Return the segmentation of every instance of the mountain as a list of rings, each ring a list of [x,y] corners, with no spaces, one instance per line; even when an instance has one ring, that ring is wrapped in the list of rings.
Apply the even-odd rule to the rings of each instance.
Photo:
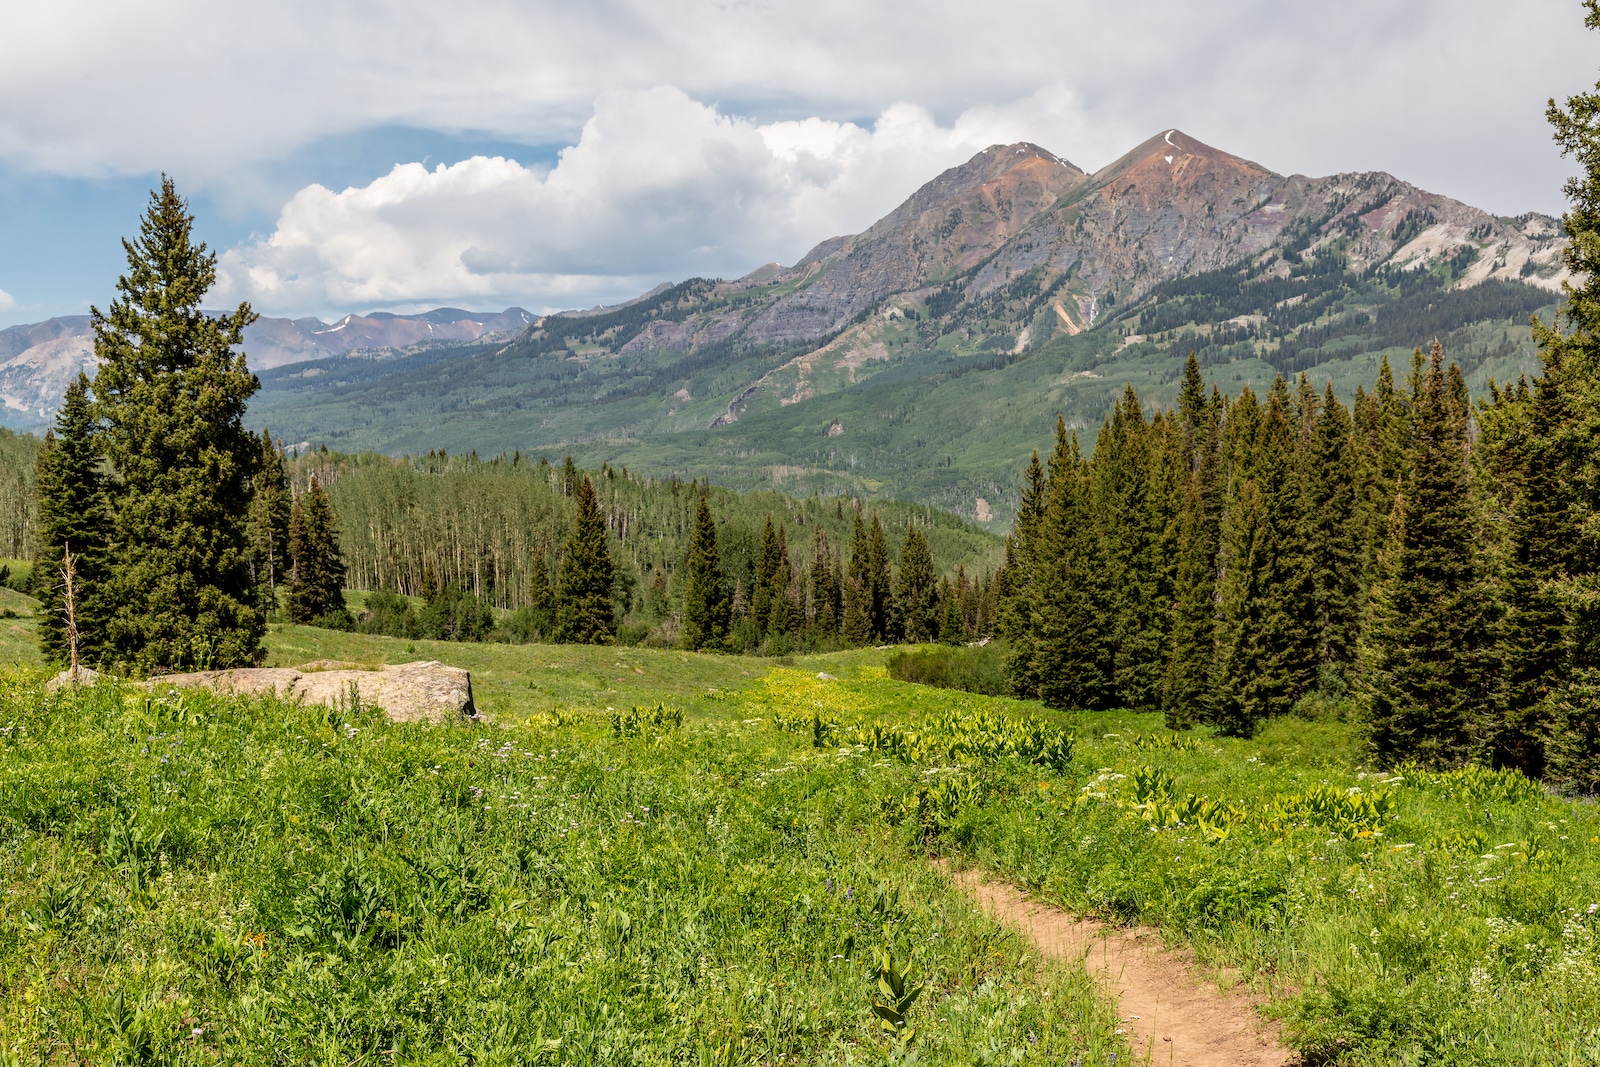
[[[410,317],[378,311],[365,316],[347,315],[331,325],[314,318],[292,320],[263,317],[246,329],[243,347],[256,371],[358,351],[383,352],[442,343],[468,342],[522,331],[535,319],[520,307],[493,314],[441,308]],[[48,423],[68,383],[82,370],[93,371],[92,333],[89,316],[69,316],[0,330],[0,424],[23,430],[42,430]]]
[[[439,331],[457,323],[414,317],[435,327],[420,344],[371,350],[377,315],[301,327],[269,342],[295,359],[270,367],[251,349],[263,383],[250,417],[289,439],[323,442],[338,450],[527,452],[709,479],[736,488],[845,491],[932,503],[996,525],[1009,522],[1019,471],[1033,447],[1047,447],[1058,415],[1091,439],[1111,400],[1131,383],[1149,403],[1171,401],[1184,356],[1194,350],[1210,376],[1229,390],[1308,370],[1348,395],[1388,354],[1403,374],[1411,349],[1441,337],[1476,389],[1536,365],[1527,322],[1561,301],[1563,235],[1557,220],[1539,214],[1501,218],[1379,172],[1285,176],[1167,129],[1092,175],[1036,144],[994,146],[936,177],[863,233],[827,238],[790,267],[769,264],[737,280],[687,279],[619,305],[538,317],[518,331],[450,342]]]
[[[510,342],[435,348],[384,361],[335,357],[267,372],[252,416],[291,436],[353,451],[513,450],[712,478],[729,486],[841,490],[932,502],[987,522],[1007,522],[1019,469],[1059,416],[1091,437],[1111,398],[1133,383],[1150,402],[1170,400],[1182,360],[1191,350],[1227,389],[1312,369],[1348,395],[1386,353],[1405,364],[1411,348],[1441,336],[1477,386],[1533,366],[1527,319],[1560,301],[1563,238],[1557,221],[1541,214],[1501,218],[1378,172],[1289,177],[1167,129],[1092,175],[1035,144],[995,146],[935,178],[864,233],[826,239],[789,268],[770,264],[736,281],[691,279],[620,306],[543,317]]]

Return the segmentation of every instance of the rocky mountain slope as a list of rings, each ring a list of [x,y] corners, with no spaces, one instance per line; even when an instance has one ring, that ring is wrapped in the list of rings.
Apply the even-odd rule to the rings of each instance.
[[[470,342],[524,330],[535,318],[518,307],[490,315],[446,308],[409,316],[378,312],[365,316],[347,315],[330,325],[312,317],[295,320],[262,317],[245,331],[244,345],[251,366],[258,371],[357,351],[389,351],[431,344]],[[49,421],[67,385],[82,370],[93,372],[92,334],[89,316],[69,316],[0,330],[0,424],[23,430],[42,429]]]

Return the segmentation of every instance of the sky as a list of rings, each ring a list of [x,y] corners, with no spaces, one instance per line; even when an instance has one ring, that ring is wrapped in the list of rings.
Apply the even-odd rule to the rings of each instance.
[[[737,277],[767,262],[791,263],[824,237],[863,230],[931,177],[992,144],[1031,140],[1091,172],[1168,127],[1286,174],[1380,170],[1502,215],[1562,211],[1561,185],[1573,169],[1550,142],[1545,103],[1592,86],[1600,72],[1600,35],[1584,30],[1578,0],[1229,0],[906,2],[899,0],[590,0],[584,4],[521,0],[288,0],[244,6],[187,0],[52,0],[52,4],[0,4],[0,39],[10,42],[0,66],[0,327],[106,306],[125,262],[119,239],[134,232],[150,188],[169,172],[190,201],[199,234],[219,255],[215,305],[248,300],[263,314],[332,319],[351,311],[523,307],[536,312],[614,302],[685,276]]]

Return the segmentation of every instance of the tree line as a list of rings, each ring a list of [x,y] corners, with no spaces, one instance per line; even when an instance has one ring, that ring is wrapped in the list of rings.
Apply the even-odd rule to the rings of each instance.
[[[1008,671],[1015,691],[1063,708],[1160,708],[1173,728],[1208,722],[1226,734],[1245,735],[1308,696],[1360,698],[1373,747],[1380,758],[1439,766],[1480,761],[1592,786],[1595,780],[1598,674],[1591,584],[1596,570],[1590,496],[1600,484],[1596,386],[1585,333],[1543,327],[1544,375],[1471,402],[1462,374],[1436,342],[1428,358],[1417,350],[1407,381],[1397,384],[1386,359],[1371,390],[1360,388],[1350,409],[1328,388],[1278,378],[1263,398],[1246,388],[1234,398],[1204,387],[1197,359],[1189,358],[1176,407],[1147,415],[1131,387],[1103,425],[1088,458],[1061,422],[1049,461],[1032,458],[1001,578],[997,631],[1008,640]]]

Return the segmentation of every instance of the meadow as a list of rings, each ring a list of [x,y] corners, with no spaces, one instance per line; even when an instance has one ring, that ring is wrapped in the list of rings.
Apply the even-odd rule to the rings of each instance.
[[[1355,728],[1334,704],[1273,721],[1251,741],[1167,732],[1154,715],[1050,713],[1036,704],[891,680],[881,651],[777,661],[642,649],[435,644],[276,626],[268,639],[273,662],[445,660],[471,669],[484,723],[446,728],[390,725],[371,708],[325,709],[115,686],[47,696],[20,637],[0,647],[15,663],[0,690],[0,1063],[51,1063],[1129,1063],[1114,1008],[1077,966],[1042,963],[1029,946],[976,912],[931,859],[984,869],[1069,910],[1155,927],[1226,980],[1248,983],[1307,1064],[1593,1064],[1600,1050],[1600,812],[1508,773],[1381,771],[1368,765]]]

